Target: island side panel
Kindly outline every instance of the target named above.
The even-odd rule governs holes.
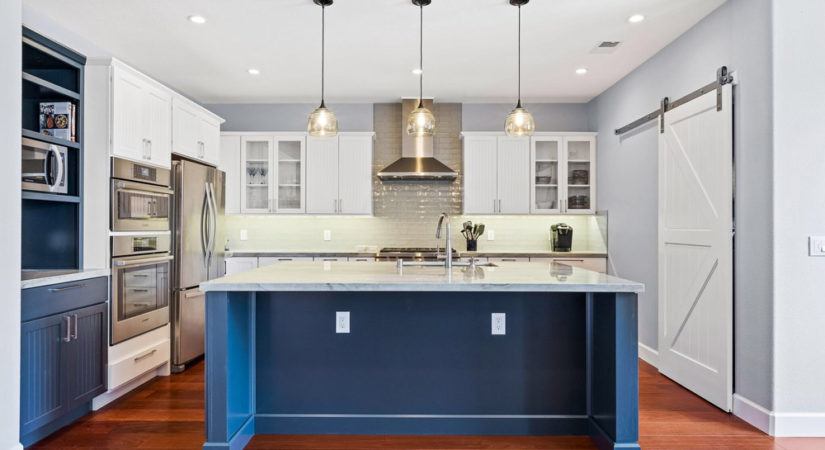
[[[257,394],[256,433],[473,434],[587,434],[585,293],[460,292],[446,293],[420,292],[284,292],[257,294]],[[506,313],[506,336],[491,336],[491,315],[494,311]],[[335,334],[335,311],[350,311],[351,331],[347,334]]]
[[[638,448],[638,374],[637,295],[633,293],[593,293],[588,300],[589,342],[589,407],[591,435],[600,449],[629,449]]]
[[[244,292],[208,292],[206,303],[206,329],[205,333],[206,347],[206,441],[204,448],[241,449],[248,443],[254,433],[255,363],[255,294]]]

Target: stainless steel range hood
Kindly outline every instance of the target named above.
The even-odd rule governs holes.
[[[434,158],[433,137],[416,137],[408,135],[406,131],[406,122],[409,115],[417,105],[419,99],[402,99],[402,141],[401,158],[382,169],[377,175],[383,181],[452,181],[457,177],[457,173],[441,162]],[[424,106],[432,111],[433,103],[432,99],[424,99]]]

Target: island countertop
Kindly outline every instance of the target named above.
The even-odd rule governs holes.
[[[480,266],[471,272],[467,267],[455,267],[448,273],[442,267],[405,267],[400,271],[394,262],[290,262],[270,266],[205,282],[199,286],[204,291],[251,292],[280,291],[380,291],[461,292],[497,291],[530,292],[626,292],[639,293],[644,291],[644,284],[565,265],[545,262],[509,263],[494,267]]]

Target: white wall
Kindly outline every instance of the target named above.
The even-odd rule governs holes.
[[[774,224],[776,232],[773,241],[774,265],[774,426],[776,435],[825,435],[825,291],[820,283],[825,275],[825,258],[808,257],[808,235],[825,235],[825,101],[825,85],[821,79],[825,70],[825,28],[821,25],[825,12],[825,3],[821,0],[773,0],[774,33],[773,37],[774,67]]]
[[[0,273],[0,292],[2,296],[2,313],[0,317],[0,361],[0,391],[0,449],[21,448],[19,443],[20,361],[20,280],[21,204],[20,193],[21,83],[20,65],[21,57],[21,0],[3,0],[0,4],[0,62],[0,104],[2,108],[0,115],[0,147],[4,148],[0,171],[0,204],[0,233],[7,244],[4,249],[3,264]]]
[[[614,130],[656,109],[662,97],[678,98],[712,81],[718,67],[725,65],[736,71],[739,83],[735,88],[736,221],[737,225],[735,264],[735,392],[768,409],[772,408],[772,325],[772,233],[772,114],[771,0],[730,0],[591,103],[591,119],[599,131],[598,164],[599,208],[610,212],[609,242],[611,257],[619,276],[644,282],[647,292],[640,297],[639,326],[640,342],[657,349],[657,131],[654,123],[619,138],[614,135]]]

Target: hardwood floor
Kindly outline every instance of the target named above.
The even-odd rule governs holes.
[[[203,442],[204,367],[202,362],[183,373],[152,381],[116,402],[42,441],[33,448],[48,449],[82,448],[109,449],[200,449]],[[676,450],[680,449],[825,450],[825,439],[782,438],[772,439],[739,419],[720,411],[658,373],[655,368],[642,362],[640,366],[640,443],[643,449]],[[248,448],[255,449],[367,450],[372,449],[425,450],[514,449],[523,450],[594,449],[589,437],[574,437],[388,436],[256,436]]]

